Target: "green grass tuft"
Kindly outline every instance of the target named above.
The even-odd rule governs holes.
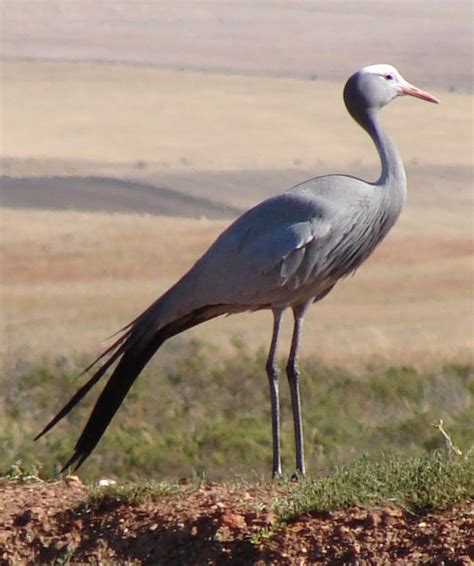
[[[278,501],[275,507],[282,521],[288,521],[302,514],[317,511],[328,511],[356,506],[371,507],[383,505],[403,508],[409,512],[420,515],[451,506],[474,498],[474,457],[469,457],[447,460],[443,452],[437,451],[432,453],[410,458],[403,458],[398,455],[384,455],[376,460],[363,457],[350,463],[335,467],[329,475],[319,478],[308,478],[297,484],[288,498]]]
[[[40,471],[38,467],[34,465],[27,467],[23,466],[22,461],[16,461],[9,465],[0,476],[0,484],[5,483],[27,483],[40,481]]]

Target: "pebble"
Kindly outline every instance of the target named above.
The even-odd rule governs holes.
[[[101,487],[107,487],[112,486],[117,484],[117,482],[116,481],[112,479],[103,478],[96,481],[96,486]]]
[[[81,487],[84,485],[83,483],[77,475],[69,475],[64,478],[64,482],[66,486],[71,488],[74,487]]]

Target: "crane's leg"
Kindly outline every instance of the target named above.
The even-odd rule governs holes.
[[[300,372],[298,366],[298,351],[300,343],[304,315],[310,303],[293,308],[294,316],[294,327],[290,353],[286,369],[290,391],[292,407],[294,426],[296,457],[296,467],[297,473],[304,477],[305,473],[303,432],[299,383]]]
[[[273,310],[274,321],[273,326],[273,330],[271,343],[266,365],[266,369],[269,382],[271,402],[272,428],[273,457],[272,476],[274,478],[282,473],[281,462],[280,416],[279,389],[279,371],[276,362],[276,357],[280,327],[283,311],[281,310]]]

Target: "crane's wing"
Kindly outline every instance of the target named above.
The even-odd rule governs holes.
[[[311,283],[322,274],[331,251],[351,228],[351,224],[342,213],[336,214],[327,199],[289,192],[268,200],[246,213],[227,229],[180,282],[176,291],[180,298],[178,302],[183,313],[204,304],[218,304],[241,305],[248,308],[257,305],[272,305],[274,300],[284,305],[288,294],[288,305],[297,289]]]
[[[242,252],[241,259],[247,262],[250,271],[254,274],[254,278],[260,278],[265,286],[278,288],[285,287],[289,289],[295,289],[304,284],[315,270],[319,259],[317,251],[321,248],[330,232],[331,226],[328,221],[321,221],[317,223],[306,220],[291,224],[280,226],[258,238]]]

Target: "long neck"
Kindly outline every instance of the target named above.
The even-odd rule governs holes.
[[[389,188],[392,191],[396,191],[402,193],[403,199],[406,192],[406,176],[404,167],[400,156],[396,148],[380,124],[377,113],[374,109],[370,108],[365,111],[360,113],[357,120],[360,125],[364,128],[373,140],[379,154],[381,162],[381,175],[376,185]]]

